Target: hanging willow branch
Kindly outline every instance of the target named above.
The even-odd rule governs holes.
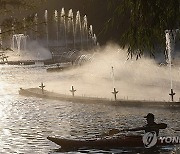
[[[47,0],[0,0],[0,13],[3,14],[7,13],[11,13],[13,9],[30,9],[35,8],[41,4],[43,2]]]
[[[105,31],[110,30],[115,27],[121,28],[121,18],[126,17],[127,22],[127,26],[125,30],[121,36],[119,40],[119,44],[124,48],[128,48],[128,53],[129,57],[136,55],[138,59],[144,52],[148,51],[150,55],[154,57],[154,53],[159,51],[155,50],[160,47],[160,48],[165,49],[165,40],[164,31],[167,29],[174,29],[179,28],[180,18],[180,0],[168,0],[165,4],[164,0],[108,0],[108,4],[107,6],[113,13],[112,17],[107,22],[105,27]]]

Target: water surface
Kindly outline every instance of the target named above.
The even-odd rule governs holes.
[[[88,104],[67,102],[28,97],[21,96],[17,93],[20,87],[38,87],[40,83],[55,79],[62,80],[61,73],[47,73],[45,67],[23,66],[14,66],[0,65],[0,120],[0,153],[9,154],[7,153],[18,154],[45,154],[66,153],[59,150],[60,147],[51,142],[46,139],[47,136],[54,136],[75,139],[87,139],[98,138],[104,132],[106,132],[112,128],[124,129],[125,128],[141,126],[145,124],[145,120],[143,116],[150,112],[155,114],[157,122],[164,122],[168,124],[168,129],[167,129],[159,134],[163,136],[180,136],[180,116],[179,109],[173,108],[146,108],[126,107],[98,104]],[[74,151],[65,151],[69,153],[143,153],[143,149],[79,149]],[[167,147],[160,150],[160,153],[173,153],[175,148]],[[136,134],[141,134],[144,132],[140,132]]]

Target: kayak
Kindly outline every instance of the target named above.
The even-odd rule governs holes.
[[[122,136],[124,137],[115,138],[103,139],[85,140],[66,139],[62,138],[51,137],[47,137],[47,139],[53,142],[65,149],[70,148],[85,148],[83,147],[90,148],[120,148],[122,147],[127,148],[133,147],[131,148],[138,147],[144,147],[143,141],[142,140],[142,136]],[[162,144],[160,140],[158,140],[156,145],[159,146],[165,146],[172,145],[172,143],[167,144],[163,143]]]

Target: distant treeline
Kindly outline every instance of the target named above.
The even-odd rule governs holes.
[[[159,49],[164,50],[166,45],[165,42],[165,30],[170,28],[170,30],[179,28],[180,20],[180,0],[170,0],[165,2],[164,0],[44,0],[46,2],[34,9],[38,12],[42,12],[46,9],[51,10],[60,10],[63,6],[67,10],[72,9],[75,11],[79,10],[82,16],[87,15],[89,24],[92,24],[95,32],[98,38],[99,43],[102,45],[109,41],[114,41],[118,43],[123,47],[127,47],[130,55],[135,55],[133,54],[140,55],[147,51],[152,55]]]

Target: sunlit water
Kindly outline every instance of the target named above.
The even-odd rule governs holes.
[[[156,122],[164,122],[168,124],[168,128],[162,133],[161,131],[160,135],[175,136],[180,136],[180,116],[179,109],[157,108],[134,108],[109,105],[95,104],[89,104],[55,101],[51,100],[20,96],[18,93],[19,87],[37,87],[42,82],[46,83],[46,81],[57,79],[62,80],[61,76],[62,73],[46,73],[46,67],[22,66],[11,66],[1,65],[0,68],[0,120],[0,153],[5,154],[14,153],[21,154],[45,154],[66,153],[59,150],[60,147],[47,140],[47,136],[57,136],[66,138],[87,139],[98,138],[102,133],[107,131],[112,128],[117,128],[122,129],[124,128],[141,126],[145,124],[143,116],[152,111],[156,116]],[[142,153],[142,150],[136,149],[81,149],[68,152],[67,153],[135,153],[139,152]],[[176,149],[179,148],[167,148],[160,150],[160,153],[178,153]]]

